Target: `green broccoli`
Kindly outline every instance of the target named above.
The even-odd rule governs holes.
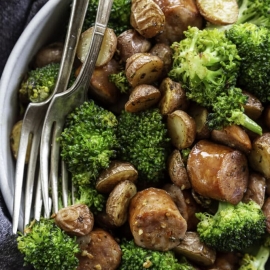
[[[250,250],[247,254],[246,252],[240,262],[240,266],[239,270],[265,270],[265,267],[268,260],[270,256],[270,237],[267,233],[266,238],[263,242],[264,243],[259,244],[259,247],[256,246],[251,248],[252,252]]]
[[[262,128],[258,125],[245,114],[243,104],[245,104],[247,97],[242,94],[242,90],[233,86],[232,88],[228,89],[226,93],[222,93],[220,96],[216,97],[216,101],[213,103],[212,110],[208,115],[207,120],[207,124],[210,129],[219,129],[223,127],[223,126],[227,126],[233,124],[239,125],[243,126],[252,131],[258,134],[262,134]]]
[[[266,219],[259,205],[255,201],[251,201],[248,203],[239,202],[236,206],[226,202],[219,202],[217,212],[213,215],[206,213],[196,213],[196,217],[200,220],[197,226],[197,231],[199,234],[201,241],[219,251],[231,252],[234,251],[242,251],[252,245],[257,240],[261,238],[265,234],[266,226]]]
[[[112,158],[114,158],[119,145],[116,135],[116,131],[118,122],[116,117],[112,112],[108,111],[94,103],[91,99],[89,102],[85,102],[68,115],[66,119],[65,128],[58,139],[61,147],[61,157],[67,163],[67,168],[71,173],[75,180],[75,185],[88,184],[94,183],[98,176],[101,170],[108,167]]]
[[[70,237],[55,224],[53,219],[49,219],[41,218],[39,222],[35,220],[30,223],[30,225],[25,228],[25,234],[20,233],[17,239],[18,247],[19,251],[24,254],[24,258],[25,264],[29,264],[33,265],[35,269],[40,270],[48,269],[53,270],[74,270],[78,265],[79,261],[76,255],[80,253],[80,250],[75,238]]]
[[[127,240],[123,239],[120,245],[122,252],[122,260],[120,265],[119,270],[140,270],[144,269],[163,270],[193,270],[195,269],[185,258],[177,259],[175,255],[172,251],[168,251],[164,252],[151,250],[140,247],[135,244],[133,240]]]
[[[166,167],[166,162],[169,152],[170,140],[168,136],[166,127],[161,114],[157,108],[153,108],[137,113],[131,113],[124,111],[122,111],[118,118],[117,138],[121,144],[120,149],[118,154],[118,158],[124,161],[128,161],[134,165],[138,171],[138,175],[139,179],[150,183],[157,182],[163,178]]]
[[[269,17],[270,11],[270,1],[268,0],[238,0],[239,12],[238,18],[236,23],[238,24],[242,24],[247,22],[263,26],[270,27],[270,15]]]
[[[243,111],[243,106],[246,102],[247,98],[235,87],[237,82],[241,61],[236,45],[226,37],[225,33],[216,29],[206,29],[200,30],[196,27],[190,27],[185,33],[186,38],[179,42],[175,42],[171,45],[173,52],[173,65],[169,75],[172,79],[181,83],[186,92],[187,98],[213,111],[211,119],[209,121],[211,128],[220,128],[229,124],[240,124],[256,133],[261,134],[262,130],[260,126],[245,115]],[[222,105],[226,103],[227,107],[223,106],[222,110],[219,110],[219,102]]]
[[[103,210],[106,204],[106,199],[105,195],[98,192],[93,184],[88,184],[90,185],[79,185],[75,193],[75,203],[78,203],[87,205],[94,214]]]
[[[52,63],[43,67],[34,69],[29,71],[26,77],[22,82],[20,86],[19,93],[20,96],[32,102],[41,102],[46,100],[51,94],[55,86],[59,70],[60,64],[58,63]]]
[[[241,59],[240,72],[239,70],[238,82],[239,86],[252,93],[256,96],[263,102],[270,101],[270,83],[269,79],[270,69],[270,29],[265,27],[261,27],[251,23],[244,23],[246,24],[235,25],[230,29],[226,33],[227,38],[233,42],[236,46]]]
[[[120,73],[110,74],[109,76],[109,80],[114,83],[116,87],[120,90],[121,93],[127,93],[131,90],[130,85],[125,75],[125,72],[123,71],[118,72]]]
[[[126,30],[127,30],[131,28],[130,24],[131,4],[131,0],[114,0],[112,7],[110,16],[108,24],[108,28],[112,28],[116,34],[117,36]],[[84,23],[83,30],[85,30],[93,26],[95,21],[97,6],[98,8],[98,0],[90,0]]]

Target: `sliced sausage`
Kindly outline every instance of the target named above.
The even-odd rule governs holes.
[[[203,24],[203,18],[200,13],[198,9],[194,0],[154,0],[160,7],[163,12],[165,16],[165,27],[164,31],[160,34],[156,36],[156,41],[165,43],[170,44],[175,41],[179,42],[178,41],[184,38],[183,32],[188,29],[188,26],[195,26],[201,28]]]
[[[129,211],[129,220],[130,228],[136,244],[142,247],[154,250],[166,251],[171,249],[178,245],[185,234],[187,227],[186,221],[182,216],[170,195],[164,190],[151,187],[138,192],[131,200]]]
[[[247,160],[244,154],[239,151],[223,145],[214,143],[206,140],[201,140],[193,147],[189,155],[187,163],[187,170],[191,184],[195,192],[205,197],[236,204],[241,201],[246,190],[248,181],[249,174]]]
[[[112,236],[106,231],[102,229],[94,229],[90,234],[90,242],[83,252],[79,257],[79,265],[77,270],[91,270],[96,269],[109,270],[113,270],[117,269],[121,261],[122,252],[119,245]]]

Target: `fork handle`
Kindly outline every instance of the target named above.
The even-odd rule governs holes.
[[[77,81],[75,83],[78,85],[83,85],[85,92],[85,101],[87,94],[87,90],[90,84],[89,75],[93,73],[102,43],[103,39],[107,26],[111,11],[113,0],[100,0],[98,6],[92,39],[91,39],[88,52]]]

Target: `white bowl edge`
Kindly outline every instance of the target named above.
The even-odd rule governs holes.
[[[16,120],[16,111],[14,106],[18,106],[17,101],[17,90],[23,75],[27,69],[29,63],[37,51],[46,41],[52,34],[54,27],[62,21],[64,12],[69,5],[70,1],[64,0],[49,0],[40,10],[30,22],[16,43],[8,59],[5,67],[3,71],[0,83],[0,113],[1,117],[0,122],[0,140],[1,144],[0,153],[0,188],[9,213],[12,217],[13,211],[13,198],[15,183],[15,164],[11,153],[9,137],[12,128]],[[19,225],[19,230],[23,231],[23,211],[21,209]]]

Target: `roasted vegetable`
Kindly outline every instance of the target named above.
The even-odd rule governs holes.
[[[40,221],[33,220],[25,229],[25,234],[20,233],[17,239],[18,243],[18,249],[25,255],[24,259],[26,264],[31,264],[38,270],[38,269],[42,270],[46,269],[57,270],[61,269],[64,270],[74,270],[78,265],[79,261],[77,255],[81,252],[75,238],[71,237],[59,228],[55,223],[53,219],[49,219],[41,218]]]
[[[164,177],[166,166],[166,161],[169,151],[169,142],[170,140],[168,136],[166,127],[161,114],[158,109],[155,108],[136,113],[131,113],[123,111],[118,118],[117,138],[121,144],[120,150],[118,154],[119,159],[129,162],[134,165],[138,172],[138,176],[139,180],[144,180],[148,182],[157,182]]]
[[[219,202],[219,207],[217,212],[213,215],[206,213],[196,213],[196,217],[201,221],[198,224],[197,228],[201,241],[219,251],[243,251],[252,245],[257,240],[262,238],[265,233],[266,227],[265,217],[259,205],[252,200],[248,204],[240,202],[236,206],[225,202]]]

